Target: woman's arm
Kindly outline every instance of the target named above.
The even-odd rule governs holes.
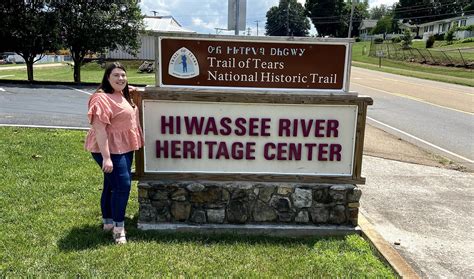
[[[103,158],[102,167],[103,172],[106,173],[111,173],[113,169],[113,164],[110,155],[108,140],[107,134],[106,131],[106,124],[97,119],[93,119],[92,125],[95,131],[97,143]]]

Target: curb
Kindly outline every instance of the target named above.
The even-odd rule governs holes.
[[[358,224],[362,231],[362,237],[366,239],[377,252],[379,255],[379,257],[389,265],[399,277],[404,278],[421,278],[415,271],[411,265],[378,233],[375,228],[366,218],[361,212],[358,217]]]

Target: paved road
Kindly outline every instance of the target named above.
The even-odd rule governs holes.
[[[76,89],[64,86],[56,86],[0,85],[0,124],[42,125],[51,126],[58,126],[89,127],[86,116],[87,112],[87,101],[90,93],[94,91],[94,88],[84,88]]]
[[[368,108],[369,123],[397,135],[403,139],[447,156],[456,161],[474,167],[474,88],[406,77],[352,67],[351,90],[370,96],[374,99],[374,105]]]

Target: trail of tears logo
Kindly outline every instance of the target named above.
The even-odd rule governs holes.
[[[196,57],[191,51],[184,47],[182,47],[173,54],[170,60],[169,64],[168,73],[172,76],[183,79],[187,79],[195,77],[199,75],[199,65]]]

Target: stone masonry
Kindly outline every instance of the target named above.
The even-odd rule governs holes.
[[[311,184],[236,182],[214,182],[156,181],[147,182],[141,181],[138,185],[139,213],[139,222],[152,224],[165,223],[212,224],[308,224],[324,225],[328,224],[357,226],[357,220],[361,190],[352,184]]]

